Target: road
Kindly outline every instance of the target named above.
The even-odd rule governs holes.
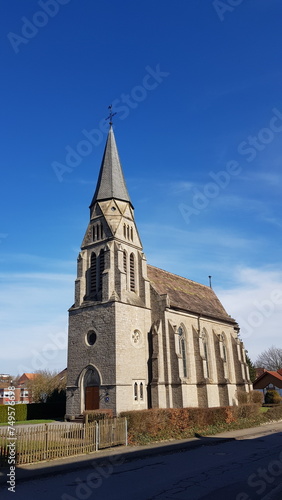
[[[257,437],[246,436],[242,439],[213,445],[205,445],[198,448],[133,460],[125,461],[122,455],[105,459],[104,466],[93,466],[86,469],[79,469],[73,472],[66,472],[43,478],[38,478],[17,484],[14,496],[7,490],[7,486],[1,485],[0,494],[1,499],[68,500],[170,500],[257,500],[281,500],[282,496],[282,424],[273,435],[262,433]]]

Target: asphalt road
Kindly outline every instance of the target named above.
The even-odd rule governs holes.
[[[84,469],[58,474],[43,478],[36,478],[17,484],[15,494],[7,490],[7,485],[1,485],[0,499],[69,500],[159,500],[163,499],[178,500],[257,500],[282,500],[282,428],[280,424],[279,430],[270,435],[249,436],[233,441],[212,445],[212,437],[209,446],[205,445],[198,448],[134,460],[126,461],[122,454],[116,457],[106,458],[103,466],[97,464]]]

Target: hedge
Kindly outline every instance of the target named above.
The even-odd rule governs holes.
[[[14,405],[15,411],[15,421],[21,421],[39,419],[63,418],[65,414],[65,402],[58,403],[43,403],[21,404]],[[8,405],[0,405],[0,422],[4,423],[8,422]]]
[[[123,412],[119,415],[127,418],[129,434],[133,441],[141,435],[151,438],[159,438],[178,437],[182,434],[193,431],[193,429],[203,429],[209,426],[217,426],[221,424],[229,424],[236,422],[240,419],[255,418],[259,416],[259,405],[250,403],[237,406],[205,408],[190,408],[168,409],[159,409],[139,410]]]

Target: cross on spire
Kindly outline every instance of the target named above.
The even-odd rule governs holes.
[[[108,120],[109,120],[109,125],[112,126],[113,122],[112,123],[113,116],[114,116],[118,113],[114,112],[113,114],[112,109],[112,105],[108,106],[109,111],[110,109],[110,113],[109,116],[105,119]]]

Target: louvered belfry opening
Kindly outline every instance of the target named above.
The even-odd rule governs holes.
[[[97,263],[96,254],[93,252],[91,255],[91,259],[90,278],[90,291],[91,293],[95,293],[96,292],[97,280]]]
[[[105,266],[104,251],[103,248],[100,252],[99,257],[99,291],[102,290],[102,281],[103,273]]]
[[[132,252],[130,255],[130,289],[131,291],[135,291],[135,260],[134,255]]]

